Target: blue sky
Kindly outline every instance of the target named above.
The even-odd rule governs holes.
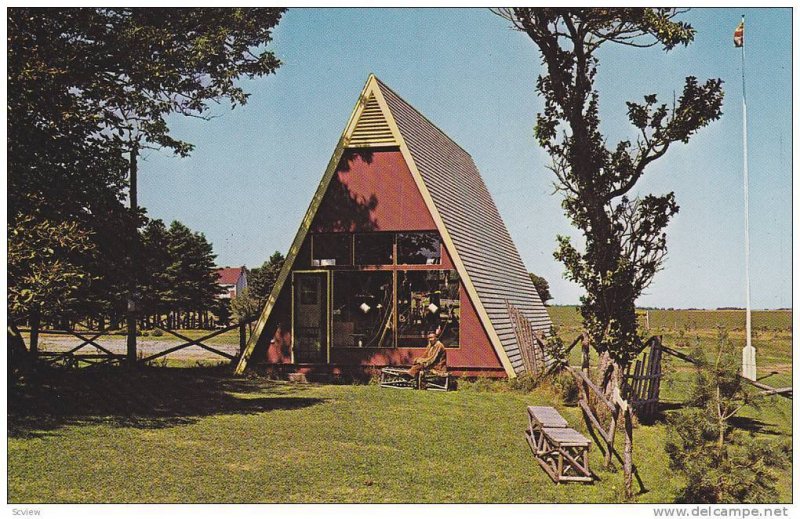
[[[557,233],[577,236],[562,213],[559,195],[553,195],[549,158],[534,142],[532,128],[541,103],[533,88],[541,67],[536,47],[524,34],[510,30],[507,22],[484,9],[290,9],[276,30],[273,48],[284,63],[274,76],[243,83],[251,95],[248,105],[232,111],[221,105],[212,121],[175,118],[170,123],[175,135],[197,145],[191,157],[182,160],[162,151],[145,152],[140,169],[140,202],[152,217],[183,222],[206,235],[213,244],[220,265],[258,266],[275,250],[286,252],[369,72],[374,73],[472,154],[529,270],[548,278],[556,304],[575,304],[583,291],[562,277],[563,267],[552,258]],[[642,194],[674,191],[681,210],[668,229],[669,254],[664,268],[638,304],[667,307],[744,306],[741,62],[740,51],[733,46],[732,33],[743,12],[746,17],[752,300],[754,308],[791,307],[792,242],[791,9],[695,9],[682,17],[698,30],[694,44],[669,52],[608,45],[601,50],[598,79],[603,129],[610,142],[635,136],[625,116],[625,102],[655,92],[665,101],[680,93],[685,75],[723,78],[726,93],[723,118],[704,129],[687,145],[677,144],[647,172],[637,187]]]

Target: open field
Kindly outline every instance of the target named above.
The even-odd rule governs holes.
[[[550,387],[539,387],[531,392],[511,391],[505,382],[462,382],[458,391],[447,393],[390,390],[371,385],[290,384],[258,378],[232,379],[224,368],[160,368],[131,373],[124,369],[45,372],[9,390],[9,502],[595,502],[621,502],[622,474],[602,469],[602,455],[596,446],[591,449],[590,464],[601,480],[592,485],[554,485],[533,459],[522,433],[526,425],[525,405],[554,405],[577,430],[587,434],[579,408],[565,405]],[[637,502],[673,502],[682,481],[670,471],[663,447],[667,428],[663,418],[682,406],[692,371],[683,362],[667,357],[661,418],[652,425],[639,425],[635,432],[635,457],[648,491],[636,497]],[[763,382],[776,386],[791,382],[791,313],[773,316],[775,327],[760,331],[757,342],[760,377],[780,369]],[[736,420],[736,426],[769,440],[791,438],[791,400],[770,396],[758,410],[746,409]],[[665,327],[660,332],[669,346],[696,340],[713,347],[717,329],[698,325],[685,331]],[[553,308],[553,319],[561,324],[566,338],[577,334],[576,322],[561,308]],[[778,472],[781,502],[792,501],[790,466]],[[742,331],[731,331],[732,341],[743,341]]]
[[[745,346],[745,312],[741,310],[650,310],[650,329],[647,335],[661,335],[665,345],[690,353],[697,340],[703,348],[715,348],[720,328],[724,329],[732,343],[740,347]],[[784,310],[764,311],[754,311],[752,315],[753,345],[757,351],[757,365],[758,377],[765,383],[775,387],[792,386],[792,312]],[[576,306],[548,307],[552,322],[558,327],[560,335],[569,342],[581,333],[581,318]],[[576,347],[571,356],[573,363],[580,364],[580,354]],[[690,370],[689,366],[683,363],[675,363],[675,370]],[[640,314],[640,324],[644,327],[645,319]]]

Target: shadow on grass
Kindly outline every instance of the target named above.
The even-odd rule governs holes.
[[[781,432],[777,428],[776,424],[762,421],[757,419],[741,416],[734,416],[727,422],[734,428],[750,432],[776,436],[780,436]],[[644,425],[656,425],[658,424],[669,425],[669,416],[677,417],[676,413],[682,410],[691,408],[687,403],[671,401],[660,401],[656,413],[650,420],[640,422]]]
[[[71,370],[57,369],[41,369],[28,375],[19,383],[9,385],[8,400],[8,433],[10,437],[37,437],[64,426],[84,424],[108,424],[113,426],[152,429],[191,424],[204,417],[217,415],[253,414],[279,410],[299,409],[322,403],[324,399],[295,396],[306,389],[299,386],[287,386],[262,380],[237,379],[230,376],[226,367],[209,368],[145,368],[135,371],[119,368]]]
[[[760,420],[742,416],[736,416],[729,419],[729,424],[735,428],[741,429],[746,431],[768,435],[779,436],[782,434],[776,428],[776,424],[768,423]]]

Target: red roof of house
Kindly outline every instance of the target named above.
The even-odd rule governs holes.
[[[219,274],[218,283],[224,285],[235,285],[239,279],[245,267],[225,267],[223,268],[217,269],[217,273]]]

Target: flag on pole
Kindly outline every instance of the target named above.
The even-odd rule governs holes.
[[[733,40],[736,48],[742,47],[744,43],[744,20],[742,20],[735,30]]]

